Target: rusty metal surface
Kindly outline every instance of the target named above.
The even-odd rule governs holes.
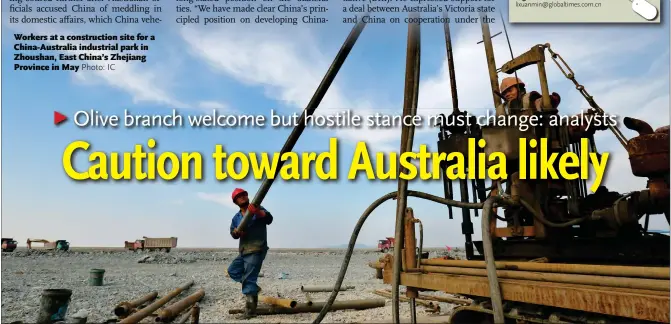
[[[654,131],[650,125],[646,122],[641,120],[629,117],[626,117],[623,119],[623,123],[628,129],[633,130],[639,133],[639,136],[652,134],[655,132]]]
[[[416,268],[417,259],[416,252],[416,247],[417,245],[415,233],[415,221],[413,208],[407,207],[404,219],[404,242],[403,244],[404,248],[403,250],[405,258],[404,259],[404,269],[411,268]]]
[[[450,320],[449,324],[468,323],[476,323],[491,322],[493,315],[493,311],[478,305],[479,306],[462,306],[455,308],[451,314]],[[571,323],[572,322],[558,321],[551,321],[531,316],[527,316],[516,314],[511,311],[505,314],[506,319],[511,319],[516,321],[516,323],[542,323],[565,324]]]
[[[294,314],[301,313],[319,313],[326,303],[324,302],[316,302],[311,305],[304,304],[300,304],[294,308],[257,307],[256,311],[256,315]],[[384,307],[386,303],[386,299],[361,299],[357,300],[335,301],[330,308],[331,311],[351,309],[357,310]],[[230,314],[239,314],[244,313],[244,309],[231,309],[227,312]]]
[[[580,284],[609,287],[613,287],[639,289],[666,291],[671,289],[669,280],[615,277],[574,274],[548,273],[511,270],[497,270],[496,272],[498,277],[502,278],[548,282]],[[487,273],[485,269],[435,266],[422,266],[422,270],[427,272],[476,276],[481,276],[486,277]]]
[[[496,263],[497,269],[508,270],[516,270],[542,272],[565,273],[593,275],[649,278],[658,279],[670,279],[671,268],[667,267],[648,267],[626,266],[597,265],[585,264],[545,263],[498,261]],[[444,266],[448,267],[485,268],[485,261],[454,260],[434,259],[421,260],[422,265]]]
[[[191,324],[198,324],[199,322],[200,308],[198,303],[196,303],[191,309],[190,314]]]
[[[190,281],[176,289],[172,291],[160,299],[156,301],[144,308],[132,314],[119,322],[120,324],[129,323],[137,323],[151,314],[170,301],[182,292],[187,289],[191,287],[194,283],[194,281]]]
[[[661,296],[659,291],[655,292],[620,288],[606,288],[594,286],[553,283],[526,280],[500,279],[501,290],[504,300],[521,302],[583,311],[643,320],[669,323],[669,309],[670,305],[668,291]],[[425,289],[443,291],[449,293],[489,297],[489,286],[485,277],[438,274],[412,274],[402,273],[401,278],[401,285]],[[385,271],[384,282],[391,283],[391,278]]]
[[[438,312],[440,311],[440,307],[438,303],[435,303],[424,300],[422,300],[419,298],[415,298],[415,303],[422,306],[426,307],[432,311],[433,312]],[[390,298],[392,297],[391,292],[392,291],[386,290],[375,290],[373,293],[379,296]],[[410,301],[410,297],[400,296],[398,301],[405,302]]]
[[[120,303],[115,308],[113,312],[117,317],[122,318],[128,316],[135,308],[148,302],[155,299],[158,295],[158,292],[154,291],[140,298],[130,301],[131,302],[125,301]]]
[[[294,300],[290,299],[279,298],[268,296],[259,296],[259,301],[260,301],[266,304],[282,307],[287,308],[292,308],[296,307],[298,303]]]
[[[156,318],[156,322],[161,322],[165,323],[173,320],[181,313],[185,310],[193,305],[197,302],[201,300],[205,294],[204,288],[199,290],[187,297],[174,303],[160,311],[159,312]]]
[[[659,177],[669,173],[669,166],[670,162],[669,155],[669,133],[663,131],[658,133],[654,132],[651,126],[643,121],[625,116],[623,122],[626,127],[632,130],[639,132],[640,135],[629,140],[626,146],[630,161],[632,172],[635,176],[644,177]]]
[[[520,69],[530,65],[536,64],[540,62],[544,62],[544,48],[540,45],[535,45],[526,52],[519,55],[513,59],[503,64],[500,69],[502,73],[511,74],[519,70]]]
[[[382,262],[378,261],[373,261],[369,262],[369,267],[373,268],[374,269],[380,269],[384,268],[384,264]]]
[[[648,182],[648,189],[652,198],[658,200],[662,200],[669,199],[670,195],[670,189],[668,184],[665,179],[661,178],[651,178]]]

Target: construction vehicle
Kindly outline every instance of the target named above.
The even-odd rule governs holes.
[[[70,244],[68,241],[64,240],[49,241],[44,239],[28,239],[27,241],[27,245],[28,249],[33,249],[32,244],[33,243],[43,243],[43,250],[47,250],[68,251],[69,249]]]
[[[398,190],[380,197],[367,208],[356,225],[331,295],[313,323],[321,323],[338,295],[359,233],[368,216],[385,201],[396,200],[397,205],[394,255],[386,254],[380,261],[384,282],[392,285],[392,317],[394,323],[401,323],[399,308],[400,286],[406,286],[403,298],[409,298],[411,323],[416,323],[416,299],[419,291],[440,291],[469,298],[472,304],[454,308],[449,317],[450,323],[577,323],[670,322],[669,236],[648,231],[649,217],[664,214],[669,224],[669,126],[654,129],[644,121],[626,117],[623,124],[640,135],[627,140],[613,123],[607,126],[627,151],[633,176],[649,178],[647,188],[635,189],[625,194],[611,191],[602,186],[593,192],[588,191],[585,177],[530,181],[521,177],[515,167],[520,161],[520,138],[548,143],[549,154],[571,152],[579,156],[599,156],[592,132],[587,131],[584,118],[578,126],[546,122],[559,115],[557,107],[553,106],[546,74],[545,58],[547,53],[590,105],[589,114],[606,119],[607,115],[576,77],[562,57],[547,44],[534,45],[526,52],[497,68],[487,19],[481,14],[482,39],[473,41],[484,44],[491,88],[482,93],[491,93],[496,108],[502,107],[498,73],[515,74],[521,68],[536,65],[540,83],[540,110],[526,110],[543,122],[524,131],[517,125],[478,125],[477,121],[465,123],[449,122],[477,117],[459,109],[448,19],[443,19],[453,106],[452,114],[439,124],[438,152],[443,153],[460,152],[465,173],[494,167],[486,161],[480,162],[477,154],[499,152],[505,155],[510,171],[505,178],[492,179],[490,186],[483,180],[459,179],[461,199],[453,199],[452,180],[443,177],[445,198],[408,189],[408,178],[398,177]],[[460,208],[462,212],[461,228],[465,238],[466,260],[422,259],[416,257],[415,220],[407,197],[416,197],[449,206],[448,215],[452,219],[452,208]],[[420,61],[420,13],[412,12],[409,17],[403,117],[411,120],[417,113]],[[282,149],[282,153],[292,150],[305,127],[305,119],[314,113],[366,24],[365,16],[356,23]],[[402,125],[400,154],[412,151],[415,126],[410,123]],[[264,179],[251,204],[260,205],[273,183],[273,176]],[[473,241],[472,212],[477,218],[479,209],[483,240]],[[473,153],[466,144],[484,139],[486,146]],[[254,215],[246,213],[237,230],[244,230]],[[443,172],[450,166],[447,158],[440,165]],[[539,153],[534,144],[527,152]],[[423,240],[420,227],[420,251]],[[506,225],[499,228],[497,220]]]
[[[16,249],[17,245],[17,241],[16,241],[12,238],[2,238],[2,252],[12,252]]]
[[[394,237],[387,237],[387,238],[383,240],[379,240],[378,243],[377,250],[380,252],[386,253],[389,251],[393,251],[394,245]]]
[[[153,251],[170,252],[171,249],[176,247],[177,243],[177,237],[159,238],[150,238],[145,236],[143,239],[139,239],[133,242],[125,241],[125,248],[132,251]]]

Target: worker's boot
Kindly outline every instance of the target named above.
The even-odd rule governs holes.
[[[256,311],[258,300],[258,295],[246,295],[245,309],[244,313],[241,317],[241,319],[250,319],[256,316]]]

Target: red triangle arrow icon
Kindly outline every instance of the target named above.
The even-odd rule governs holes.
[[[56,111],[54,111],[54,124],[57,125],[58,125],[62,123],[67,120],[67,117],[64,115]]]

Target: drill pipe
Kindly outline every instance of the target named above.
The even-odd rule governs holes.
[[[434,312],[438,312],[440,311],[440,307],[438,303],[433,303],[428,301],[422,300],[421,301],[421,297],[413,297],[418,300],[415,301],[415,303],[424,306],[430,309]],[[373,293],[380,296],[388,298],[391,298],[391,291],[387,290],[377,290],[373,292]],[[406,302],[411,300],[411,298],[404,296],[399,296],[400,301],[402,302]]]
[[[154,291],[140,298],[130,301],[131,302],[125,301],[120,303],[116,306],[114,310],[114,314],[118,317],[125,317],[129,315],[133,309],[150,301],[156,299],[158,292]]]
[[[313,302],[309,292],[308,294],[307,291],[305,294],[304,292],[306,299],[306,303],[308,306],[312,306]]]
[[[192,324],[198,324],[199,322],[200,308],[197,302],[191,309],[190,313],[191,323]]]
[[[319,313],[326,303],[327,302],[317,302],[310,306],[304,304],[300,304],[294,308],[256,308],[256,314],[259,315],[293,314],[302,313]],[[363,299],[359,300],[335,301],[329,309],[333,311],[350,309],[359,310],[374,308],[384,307],[386,301],[383,299]],[[239,314],[244,313],[244,309],[231,309],[228,314]]]
[[[670,279],[669,267],[647,267],[625,266],[598,265],[547,263],[523,262],[512,262],[496,261],[496,268],[502,270],[513,270],[572,274],[598,275],[607,276],[637,277],[655,279]],[[451,260],[434,259],[430,260],[422,260],[420,265],[449,267],[472,268],[485,268],[485,262],[483,261]]]
[[[167,307],[160,311],[155,319],[156,322],[161,322],[165,323],[169,322],[179,315],[182,312],[202,299],[205,293],[204,289],[202,288],[197,291],[191,295]]]
[[[281,150],[280,156],[287,152],[291,152],[305,128],[307,117],[313,115],[321,102],[360,35],[369,20],[365,18],[369,15],[365,14],[353,28],[343,44],[325,75],[301,116],[299,123],[295,126]],[[272,177],[265,176],[259,189],[250,203],[256,206],[260,205],[274,182],[276,173],[280,170],[285,160],[280,160]],[[252,219],[252,214],[248,209],[238,227],[238,230],[244,231],[247,225]]]
[[[417,298],[415,299],[421,300],[441,302],[456,304],[471,305],[472,301],[468,299],[465,299],[450,297],[435,296],[425,295],[419,294]],[[392,292],[389,290],[376,290],[386,294],[390,294]]]
[[[434,301],[454,304],[467,305],[471,305],[472,301],[468,299],[456,298],[452,297],[434,296],[424,295],[420,295],[417,299]]]
[[[175,323],[180,324],[187,323],[190,317],[191,317],[191,313],[195,304],[185,312],[177,319],[172,322]]]
[[[146,317],[152,314],[161,307],[177,296],[185,290],[191,287],[194,283],[193,281],[189,281],[189,282],[174,290],[160,299],[156,301],[144,308],[132,314],[128,317],[119,322],[119,324],[130,323],[137,323]]]
[[[265,296],[258,296],[259,301],[271,305],[273,305],[286,308],[293,308],[297,306],[297,302],[295,300]]]
[[[409,14],[410,20],[416,22],[408,24],[405,79],[403,111],[403,116],[415,116],[418,108],[418,99],[420,76],[420,67],[421,55],[419,13],[413,12]],[[401,275],[402,261],[401,259],[404,246],[404,217],[406,212],[408,193],[408,181],[402,177],[398,177],[398,188],[395,229],[395,241],[393,275],[392,280],[392,318],[394,323],[400,323],[399,310],[399,287]],[[401,132],[401,139],[400,154],[412,151],[415,129],[414,123],[409,125],[403,125]],[[404,172],[406,168],[400,166],[399,173]]]
[[[331,292],[333,291],[335,287],[333,286],[301,286],[301,292]],[[340,291],[344,291],[356,288],[353,286],[341,286],[339,290]]]
[[[651,290],[664,291],[669,291],[670,287],[669,280],[613,277],[571,274],[545,273],[524,271],[496,270],[497,274],[499,278],[537,281],[587,285],[596,286]],[[461,275],[482,276],[486,276],[488,272],[484,269],[464,268],[433,266],[422,266],[421,269],[427,272]]]

